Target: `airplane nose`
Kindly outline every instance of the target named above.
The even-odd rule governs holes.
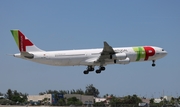
[[[163,54],[161,55],[166,56],[167,55],[167,51],[165,51],[161,53]]]

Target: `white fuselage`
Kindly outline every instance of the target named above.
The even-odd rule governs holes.
[[[32,61],[44,64],[52,65],[57,66],[70,66],[87,65],[98,66],[102,65],[102,63],[96,62],[97,60],[101,55],[103,48],[98,48],[100,49],[89,49],[73,50],[55,51],[51,51],[33,52],[28,52],[34,55],[34,58],[30,59],[23,57],[20,53],[16,54],[13,55],[16,57],[18,57]],[[106,58],[105,59],[104,63],[103,63],[104,66],[108,64],[114,64],[114,60],[115,60],[119,61],[115,64],[128,64],[129,62],[142,61],[147,61],[156,60],[165,56],[168,53],[165,51],[161,51],[163,50],[162,48],[151,46],[155,49],[155,53],[152,57],[151,55],[147,60],[144,60],[144,58],[141,58],[137,59],[138,55],[138,50],[136,53],[133,48],[134,47],[127,47],[117,48],[113,48],[114,51],[119,54],[121,53],[125,53],[126,57],[127,58],[121,59],[114,59],[109,58],[109,56]],[[146,51],[141,51],[142,54],[146,53],[144,52]]]
[[[105,70],[107,68],[103,67],[109,64],[129,64],[130,62],[143,61],[152,61],[152,65],[154,68],[155,64],[155,60],[164,57],[167,53],[165,50],[159,47],[151,46],[144,46],[128,47],[112,48],[105,40],[103,44],[104,44],[103,48],[95,49],[86,49],[74,50],[54,51],[46,51],[42,50],[35,45],[19,30],[14,28],[11,32],[15,41],[17,46],[18,46],[20,53],[13,55],[16,57],[44,64],[58,66],[77,66],[82,65],[87,66],[86,70],[84,70],[83,74],[87,74],[90,72],[95,70],[95,66],[99,66],[98,70],[97,68],[96,71],[97,75],[98,74]]]

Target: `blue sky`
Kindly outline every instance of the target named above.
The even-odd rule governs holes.
[[[4,0],[0,0],[0,38],[1,36],[0,43],[0,92],[6,93],[7,89],[11,89],[30,94],[36,94],[50,89],[53,90],[60,90],[83,89],[83,91],[88,84],[93,84],[100,91],[100,95],[111,94],[122,96],[136,94],[140,96],[151,97],[160,97],[164,90],[164,95],[171,95],[175,97],[180,96],[180,86],[179,84],[180,70],[179,66],[180,62],[179,51],[180,41],[180,1],[178,0],[168,1],[170,0],[137,1],[113,0],[115,1],[105,0],[94,1],[96,0],[87,1],[79,0],[75,1],[71,0],[37,1],[34,0],[30,1],[16,0],[18,1]],[[6,55],[7,54],[13,54],[19,52],[14,40],[10,32],[11,29],[19,29],[37,46],[44,50],[60,50],[73,49],[96,48],[103,47],[103,41],[107,41],[112,47],[137,46],[142,45],[150,45],[162,47],[169,53],[165,58],[156,61],[156,68],[151,66],[152,62],[147,62],[131,63],[128,65],[111,65],[107,66],[105,71],[98,75],[94,72],[84,75],[85,66],[65,67],[60,67],[44,65],[16,58]]]

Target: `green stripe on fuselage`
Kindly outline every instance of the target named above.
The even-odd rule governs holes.
[[[145,50],[142,46],[141,48],[143,50],[140,50],[141,54],[141,58],[143,58],[144,59],[146,55]]]
[[[137,60],[138,62],[141,58],[145,58],[145,51],[143,47],[133,47],[133,49],[137,54],[136,62]]]
[[[18,30],[11,30],[11,32],[13,36],[18,47],[19,47],[19,41]]]
[[[137,56],[136,62],[137,61],[139,61],[141,57],[141,47],[138,47]]]

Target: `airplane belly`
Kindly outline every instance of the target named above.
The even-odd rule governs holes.
[[[71,58],[69,62],[69,65],[73,65],[72,66],[76,65],[80,65],[80,63],[83,59],[84,61],[84,58]]]
[[[69,60],[70,62],[69,58],[65,58],[67,59],[51,59],[51,62],[54,64],[52,65],[61,66],[68,66]]]
[[[70,62],[69,58],[64,59],[60,59],[48,58],[39,58],[37,59],[31,59],[31,61],[43,64],[51,65],[58,66],[69,66],[69,60]]]
[[[56,66],[53,62],[53,61],[42,58],[43,59],[32,59],[31,61],[39,63],[48,65],[52,65]]]
[[[69,66],[70,58],[66,57],[54,57],[54,54],[50,54],[52,55],[47,55],[46,60],[47,58],[47,62],[51,65],[60,66]]]

